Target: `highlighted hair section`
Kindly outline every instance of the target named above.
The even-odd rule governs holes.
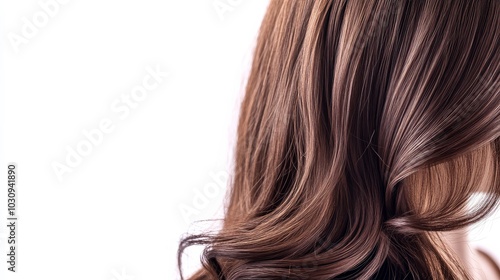
[[[234,167],[229,197],[222,229],[217,233],[186,236],[179,245],[179,268],[184,248],[194,245],[206,245],[202,259],[203,268],[188,279],[316,279],[472,279],[441,240],[440,233],[465,227],[481,219],[497,207],[500,184],[500,2],[496,0],[349,1],[345,0],[272,0],[262,24],[240,113]],[[466,204],[473,193],[484,192],[483,200],[472,210]]]

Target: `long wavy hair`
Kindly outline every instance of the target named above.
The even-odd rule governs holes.
[[[482,219],[497,206],[500,186],[500,0],[271,0],[261,27],[239,117],[234,165],[222,227],[218,232],[188,235],[181,240],[178,253],[179,270],[184,249],[192,245],[204,245],[201,268],[191,279],[472,279],[442,238],[442,232],[463,228]],[[476,192],[484,192],[483,200],[473,208],[468,207],[469,198]]]

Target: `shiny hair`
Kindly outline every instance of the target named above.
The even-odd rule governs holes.
[[[202,268],[189,279],[471,279],[442,238],[441,233],[462,228],[478,221],[496,208],[500,191],[500,0],[300,0],[271,0],[261,27],[239,117],[233,175],[229,187],[229,198],[222,227],[219,232],[189,235],[182,239],[178,250],[179,270],[184,249],[192,245],[206,245],[202,257]],[[468,207],[469,198],[476,192],[485,192],[482,201],[473,208]]]

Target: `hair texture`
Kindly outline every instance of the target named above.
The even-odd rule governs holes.
[[[179,270],[184,249],[192,245],[205,245],[201,260],[203,267],[191,279],[467,279],[471,277],[441,238],[441,233],[465,227],[483,218],[497,207],[500,188],[500,0],[271,0],[260,30],[239,118],[234,166],[224,220],[220,232],[186,235],[181,241],[178,254]],[[484,192],[482,202],[471,209],[467,204],[474,192]]]

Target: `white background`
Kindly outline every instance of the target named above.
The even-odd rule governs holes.
[[[18,273],[7,272],[4,260],[0,266],[0,279],[115,279],[177,279],[176,256],[177,245],[182,234],[196,229],[192,224],[196,220],[220,217],[235,130],[238,109],[259,25],[268,1],[223,0],[171,1],[148,0],[124,1],[73,0],[49,8],[50,15],[44,23],[43,13],[47,14],[41,4],[52,1],[5,0],[0,3],[1,61],[1,108],[3,115],[1,179],[4,183],[7,162],[18,162]],[[67,164],[68,150],[75,150],[87,140],[83,131],[95,131],[105,118],[112,122],[113,130],[103,136],[78,163],[58,179],[53,165]],[[143,100],[135,103],[126,117],[112,108],[113,104],[123,106],[122,96],[127,96],[149,76],[147,67],[169,73],[154,90],[148,91]],[[199,263],[195,250],[189,250],[185,272],[192,271]],[[0,226],[2,261],[5,256],[6,226]],[[1,188],[0,217],[5,217],[6,189]],[[483,235],[493,237],[491,227],[481,231]],[[30,30],[28,22],[37,24],[36,31]]]
[[[6,274],[5,239],[6,229],[2,218],[0,279],[166,279],[177,279],[176,252],[179,239],[195,220],[210,218],[221,208],[225,184],[214,190],[213,183],[221,184],[209,174],[219,174],[222,179],[229,165],[238,107],[259,26],[268,1],[170,1],[148,0],[124,1],[70,0],[55,11],[46,24],[17,48],[11,42],[12,33],[21,36],[26,24],[23,19],[43,21],[43,9],[38,1],[14,0],[0,3],[2,56],[3,110],[4,114],[3,135],[2,183],[5,177],[8,162],[17,162],[19,171],[18,194],[18,272]],[[52,166],[55,161],[65,165],[68,146],[74,150],[85,137],[82,131],[97,129],[101,120],[111,119],[115,130],[104,135],[102,141],[59,181]],[[158,66],[170,75],[125,117],[110,108],[122,95],[131,96],[131,92],[148,74],[145,68]],[[1,188],[1,217],[5,217],[6,188]],[[201,198],[192,202],[197,193],[204,195],[205,188],[211,196],[207,203]],[[181,216],[181,207],[199,211],[194,214]],[[225,6],[229,10],[217,10],[214,5]],[[190,260],[194,265],[199,263],[197,255]]]

